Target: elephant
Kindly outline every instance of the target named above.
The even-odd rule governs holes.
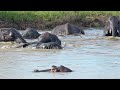
[[[0,42],[5,42],[14,41],[18,43],[27,43],[23,38],[21,34],[14,28],[0,28]]]
[[[119,16],[111,16],[111,18],[110,16],[106,22],[104,33],[104,36],[111,36],[116,37],[116,36],[120,37],[120,20]]]
[[[23,35],[22,33],[23,38],[28,39],[34,39],[38,38],[41,34],[40,34],[33,28],[27,28],[23,33]]]
[[[55,42],[50,42],[46,43],[37,43],[36,48],[47,49],[62,49],[61,45],[60,45]]]
[[[55,27],[51,32],[53,34],[62,36],[67,35],[76,35],[83,34],[84,36],[85,32],[77,26],[74,25],[69,23],[65,23],[67,24],[60,25]]]
[[[61,42],[59,38],[55,35],[52,34],[48,32],[44,32],[46,33],[42,33],[38,38],[38,41],[34,42],[26,43],[16,46],[16,48],[24,47],[22,48],[24,48],[30,45],[31,45],[36,48],[39,49],[39,48],[42,49],[62,49]]]
[[[58,66],[52,65],[51,69],[40,70],[36,69],[32,72],[74,72],[72,70],[62,65]]]
[[[46,33],[42,33],[38,38],[38,41],[44,43],[52,42],[56,42],[57,44],[61,45],[61,42],[59,38],[55,35],[48,32],[44,32]]]

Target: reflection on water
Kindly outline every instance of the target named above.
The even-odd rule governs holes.
[[[86,35],[78,36],[74,36],[70,35],[70,36],[59,37],[61,40],[64,47],[62,50],[47,50],[28,48],[19,48],[15,49],[10,47],[15,46],[15,43],[0,43],[0,78],[25,78],[44,79],[79,79],[83,78],[82,79],[107,78],[120,78],[120,51],[120,42],[119,38],[115,39],[108,37],[103,37],[103,30],[95,29],[91,29],[93,30],[86,29],[88,30],[85,30]],[[68,67],[74,71],[75,72],[67,73],[51,73],[49,72],[35,73],[31,72],[35,69],[46,69],[51,67],[53,65],[64,65]]]

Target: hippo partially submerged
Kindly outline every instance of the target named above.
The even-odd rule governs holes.
[[[26,43],[16,46],[16,48],[24,47],[24,48],[30,45],[31,45],[36,48],[47,49],[62,49],[61,42],[59,38],[55,35],[52,34],[48,32],[44,32],[46,33],[43,33],[39,36],[38,41],[34,42]]]
[[[69,23],[65,23],[67,24],[60,25],[55,27],[51,32],[53,34],[62,36],[67,35],[74,35],[85,34],[85,32],[83,30],[76,26]]]
[[[58,67],[54,65],[51,67],[51,69],[40,70],[36,69],[32,72],[74,72],[72,70],[62,65],[58,66]]]
[[[23,35],[22,33],[23,38],[28,39],[35,39],[39,37],[40,35],[37,31],[36,29],[32,28],[27,28],[23,33]]]
[[[21,34],[14,28],[0,28],[0,42],[4,42],[15,41],[18,43],[27,43],[23,38]]]

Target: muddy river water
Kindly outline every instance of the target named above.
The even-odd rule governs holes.
[[[7,48],[8,45],[8,47],[13,44],[9,43],[0,43],[0,78],[3,79],[115,79],[120,78],[120,38],[114,39],[107,37],[103,37],[103,30],[101,29],[87,29],[83,31],[85,31],[86,35],[78,36],[71,36],[73,35],[67,36],[63,36],[65,37],[59,36],[59,37],[62,42],[62,45],[65,47],[61,50],[54,50],[56,49],[50,50],[46,50],[31,48],[32,47],[26,48],[16,48],[18,49],[11,48]],[[53,73],[47,72],[33,73],[32,71],[35,69],[46,69],[51,67],[53,65],[63,65],[73,70],[73,72],[67,73]]]

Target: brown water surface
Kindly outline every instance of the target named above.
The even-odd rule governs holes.
[[[45,50],[37,49],[39,50],[30,47],[28,48],[19,48],[15,49],[9,47],[13,46],[13,43],[0,43],[0,78],[3,79],[32,79],[81,79],[97,79],[95,78],[102,79],[110,78],[111,79],[120,78],[120,38],[103,37],[103,30],[99,29],[86,29],[85,31],[86,35],[78,36],[71,36],[73,35],[63,37],[59,36],[61,40],[64,47],[62,50]],[[31,72],[35,69],[46,69],[51,67],[53,65],[63,65],[73,70],[75,72],[67,73],[51,73],[47,72],[35,73]]]

